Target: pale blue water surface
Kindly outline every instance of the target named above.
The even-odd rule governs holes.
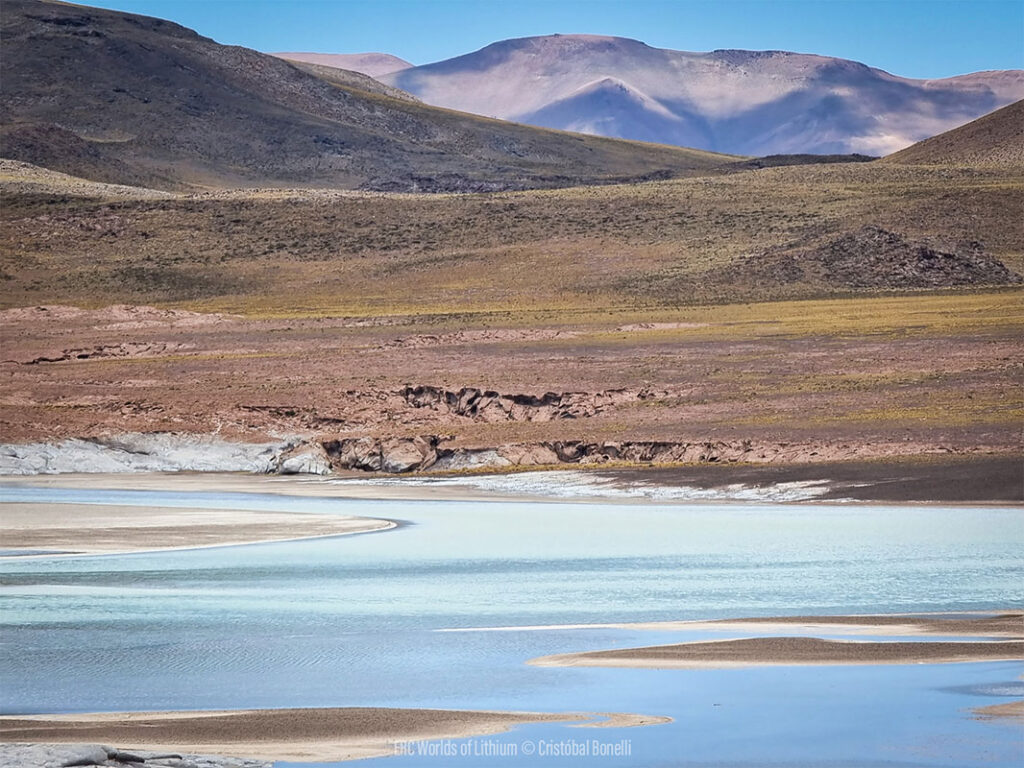
[[[525,726],[487,741],[516,747],[516,756],[399,756],[375,764],[397,767],[449,765],[498,766],[841,765],[1020,766],[1022,753],[1020,726],[974,720],[969,709],[1024,696],[1024,664],[1010,663],[673,671],[529,667],[524,661],[546,654],[723,636],[714,634],[601,628],[442,632],[438,630],[754,616],[988,610],[1024,605],[1024,528],[1020,509],[798,505],[670,505],[346,500],[229,493],[181,493],[7,488],[0,500],[316,511],[402,520],[405,526],[381,533],[284,543],[116,556],[64,558],[0,558],[0,708],[5,713],[325,706],[389,706],[577,712],[633,712],[674,717],[671,724],[629,729],[580,729],[550,724]],[[627,756],[537,757],[537,745],[565,740],[631,743]]]

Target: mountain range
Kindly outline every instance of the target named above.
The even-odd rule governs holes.
[[[929,137],[1024,96],[1024,71],[990,72],[934,81],[908,81],[854,62],[781,52],[716,51],[702,55],[662,50],[628,39],[574,35],[503,41],[466,56],[417,68],[386,54],[267,54],[217,43],[170,21],[46,0],[4,0],[1,17],[0,156],[96,181],[166,189],[195,189],[240,186],[297,186],[388,191],[493,191],[641,181],[797,163],[848,160],[901,148],[917,137]],[[1012,119],[983,124],[964,146],[981,147],[998,163],[1014,162],[1022,137],[1005,133]],[[961,153],[962,139],[953,153],[937,145],[903,160]],[[747,155],[785,154],[752,160],[707,149],[727,149]],[[365,74],[395,69],[375,79]]]
[[[410,93],[429,104],[539,126],[744,155],[807,153],[858,153],[882,156],[967,122],[1024,97],[1024,70],[981,72],[943,79],[919,80],[899,77],[857,62],[824,56],[777,51],[718,50],[699,53],[654,48],[634,39],[588,35],[553,35],[501,41],[463,56],[380,75],[381,81]]]
[[[221,45],[175,23],[138,15],[41,0],[4,0],[0,17],[0,66],[0,155],[93,180],[170,189],[236,186],[297,186],[406,191],[478,191],[563,186],[674,177],[732,160],[703,152],[556,132],[430,107],[361,75],[313,63],[293,63],[245,48]]]

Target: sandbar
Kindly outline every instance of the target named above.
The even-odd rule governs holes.
[[[1024,699],[976,708],[973,711],[977,719],[988,720],[1007,720],[1024,724]]]
[[[816,665],[949,663],[1024,660],[1024,613],[1016,610],[972,614],[907,614],[773,617],[703,621],[601,625],[607,627],[640,630],[714,631],[753,633],[759,636],[544,656],[530,661],[534,666],[601,666],[667,668],[715,668],[778,665]],[[811,633],[848,635],[865,634],[884,636],[941,635],[945,637],[992,638],[964,640],[866,641],[842,639],[825,639],[806,635]],[[795,637],[764,634],[799,630],[804,634]]]
[[[886,642],[831,640],[809,637],[756,637],[564,654],[541,657],[530,661],[533,666],[598,666],[691,669],[761,666],[828,665],[926,664],[1024,660],[1024,640],[980,641],[944,641]]]
[[[86,743],[115,743],[119,748],[197,754],[215,754],[271,760],[306,761],[336,761],[395,755],[397,742],[460,738],[500,733],[524,723],[589,721],[579,725],[603,727],[625,727],[668,722],[671,718],[622,714],[608,715],[608,720],[592,722],[596,714],[511,712],[381,708],[306,708],[288,709],[221,711],[113,713],[15,716],[0,717],[0,742]]]
[[[0,547],[8,557],[23,553],[54,553],[62,555],[89,555],[213,547],[365,533],[394,528],[398,523],[382,519],[311,513],[110,505],[11,502],[0,505]]]

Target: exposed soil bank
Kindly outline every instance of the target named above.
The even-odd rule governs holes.
[[[200,436],[174,435],[127,435],[101,440],[0,447],[0,475],[109,475],[163,472],[242,472],[277,475],[327,475],[337,478],[362,478],[362,483],[323,485],[323,495],[369,498],[499,498],[506,497],[575,499],[615,497],[622,500],[765,501],[838,500],[871,502],[1024,503],[1024,459],[1016,454],[883,455],[872,459],[834,460],[830,451],[811,452],[807,446],[777,446],[775,454],[746,444],[624,443],[611,444],[539,443],[468,451],[446,449],[439,438],[361,439],[320,443],[293,440],[272,444],[227,443]],[[531,469],[573,469],[577,472],[532,472],[515,481],[509,473]],[[286,491],[302,494],[313,488],[308,481]],[[668,466],[650,460],[652,453],[669,461],[679,462]],[[409,482],[399,482],[395,474],[412,475]],[[795,487],[803,491],[796,495],[782,492]],[[105,488],[120,484],[106,479]],[[887,446],[868,446],[879,452]]]
[[[830,488],[816,497],[819,502],[839,498],[861,501],[890,501],[894,502],[937,501],[956,503],[981,502],[1024,502],[1024,457],[1017,455],[962,455],[950,456],[889,457],[884,459],[796,464],[698,466],[600,470],[600,475],[624,484],[640,482],[668,486],[691,486],[703,489],[714,489],[733,484],[759,486],[792,482],[825,482]]]
[[[750,440],[660,441],[612,441],[552,440],[524,443],[508,443],[490,447],[473,448],[452,446],[440,435],[422,435],[414,437],[377,438],[367,437],[326,440],[320,443],[331,466],[337,469],[358,469],[396,473],[430,469],[443,470],[571,465],[594,465],[618,463],[633,465],[696,464],[779,464],[845,460],[918,454],[923,446],[896,443],[822,442],[776,443]],[[307,452],[309,447],[299,447],[297,453]]]
[[[720,444],[733,454],[746,442],[786,463],[915,454],[1020,451],[1020,292],[773,303],[680,309],[416,315],[241,316],[135,306],[88,309],[50,305],[3,311],[4,346],[0,369],[0,433],[5,443],[25,445],[102,436],[215,434],[227,442],[272,444],[296,437],[311,441],[439,439],[439,449],[483,459],[489,449],[527,447],[500,458],[514,466],[537,447],[630,444],[652,454],[640,461],[677,461],[677,448]]]

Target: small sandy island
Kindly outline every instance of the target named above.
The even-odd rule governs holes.
[[[27,556],[46,553],[67,555],[100,554],[222,546],[262,542],[345,535],[385,530],[397,526],[391,520],[309,513],[78,504],[4,503],[0,515],[0,550],[4,556]]]
[[[759,637],[602,651],[547,656],[530,661],[534,666],[601,666],[667,668],[717,668],[774,665],[813,665],[946,663],[984,661],[1003,661],[1024,660],[1024,641],[1007,640],[980,642],[965,641],[953,642],[880,642],[818,639],[810,637]]]
[[[671,718],[628,714],[539,713],[377,708],[314,708],[300,709],[11,716],[0,717],[0,741],[11,743],[115,743],[125,750],[227,755],[267,760],[310,761],[340,761],[396,754],[396,743],[439,739],[460,738],[500,733],[524,723],[553,722],[577,723],[582,727],[628,727],[669,722]]]
[[[944,663],[1024,660],[1024,613],[1006,612],[992,615],[942,615],[820,616],[739,619],[720,621],[617,625],[637,629],[717,630],[751,632],[808,630],[838,634],[909,635],[928,633],[956,637],[988,637],[1013,639],[963,640],[868,641],[824,639],[808,636],[760,636],[554,655],[533,659],[529,663],[536,666],[595,666],[673,668],[710,668],[774,665],[811,665]]]
[[[833,634],[862,634],[896,636],[937,634],[947,636],[1024,638],[1024,611],[1000,611],[987,613],[969,614],[907,614],[763,617],[701,621],[639,623],[614,625],[618,627],[632,629],[673,630],[739,631],[756,633],[792,631],[797,628],[803,632],[819,632]]]
[[[1022,724],[1024,724],[1024,700],[1018,700],[984,707],[980,707],[973,710],[977,719],[984,720],[1008,720]]]

